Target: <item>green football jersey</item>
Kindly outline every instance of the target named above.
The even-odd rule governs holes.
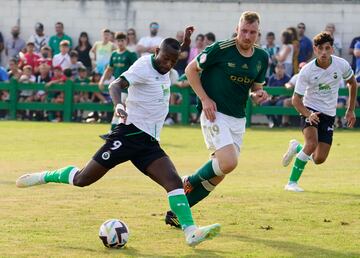
[[[217,42],[209,46],[201,53],[197,57],[197,65],[202,69],[201,78],[202,86],[209,97],[216,102],[218,111],[227,115],[239,118],[245,117],[245,110],[250,88],[256,83],[264,83],[266,73],[268,66],[268,54],[261,48],[254,46],[254,51],[252,57],[245,57],[241,55],[236,46],[235,38]],[[199,110],[203,109],[200,102]]]
[[[120,54],[117,50],[113,52],[112,53],[110,58],[109,67],[113,68],[113,74],[115,78],[118,78],[123,72],[127,71],[132,64],[137,60],[137,56],[136,53],[126,50]]]

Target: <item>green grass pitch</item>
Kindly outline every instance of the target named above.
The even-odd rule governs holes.
[[[24,173],[56,168],[71,164],[82,167],[103,143],[98,135],[106,132],[110,126],[60,123],[0,122],[0,257],[360,257],[360,135],[358,130],[335,130],[333,147],[326,163],[319,166],[308,163],[300,182],[306,193],[289,193],[282,189],[289,176],[289,168],[281,167],[281,157],[291,138],[303,139],[300,129],[277,130],[247,129],[238,166],[210,196],[192,209],[197,224],[222,223],[221,235],[215,239],[193,248],[186,246],[182,232],[164,225],[163,216],[168,207],[165,191],[135,169],[131,163],[122,164],[112,170],[103,179],[88,187],[82,188],[51,184],[25,189],[16,189],[15,179]],[[199,127],[179,127],[165,127],[162,133],[162,146],[172,159],[181,175],[189,174],[208,159],[209,153],[205,148]],[[104,247],[98,237],[98,230],[101,223],[110,218],[118,218],[126,222],[130,229],[130,239],[125,249],[111,250]]]

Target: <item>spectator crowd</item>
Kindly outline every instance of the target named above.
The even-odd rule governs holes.
[[[55,25],[55,34],[50,36],[45,33],[44,24],[37,22],[34,28],[34,33],[25,41],[21,36],[20,26],[11,27],[11,37],[5,40],[0,31],[0,58],[3,51],[6,57],[7,67],[0,67],[0,81],[5,82],[13,80],[23,83],[43,83],[46,89],[51,89],[52,85],[64,84],[68,79],[80,84],[92,85],[99,88],[101,92],[88,93],[80,92],[74,94],[73,99],[74,103],[85,102],[91,102],[108,103],[112,101],[109,96],[104,90],[104,86],[119,76],[133,64],[137,58],[144,55],[153,54],[163,38],[159,34],[160,26],[156,21],[149,24],[149,35],[137,39],[136,30],[132,28],[127,29],[126,32],[114,32],[108,29],[102,29],[100,39],[92,43],[87,32],[81,32],[77,41],[73,40],[65,31],[63,23],[58,21]],[[270,87],[284,87],[290,89],[294,87],[299,70],[309,61],[313,58],[312,40],[306,36],[306,25],[302,21],[297,26],[284,29],[280,36],[281,45],[275,44],[276,36],[274,32],[266,32],[265,44],[261,45],[261,35],[259,34],[258,45],[266,50],[269,56],[269,64],[266,77],[266,84]],[[194,38],[191,46],[182,50],[178,61],[171,73],[172,83],[179,87],[189,87],[184,71],[187,64],[209,45],[216,41],[215,33],[209,32],[205,34],[197,34]],[[64,103],[64,95],[62,91],[34,90],[29,89],[19,92],[18,102],[37,102]],[[62,121],[62,112],[24,111],[18,113],[18,119]],[[352,40],[348,52],[352,57],[351,65],[354,70],[357,80],[360,81],[360,35]],[[343,56],[343,47],[341,41],[336,34],[335,24],[329,23],[324,26],[324,30],[329,32],[334,38],[334,55]],[[291,99],[287,96],[271,96],[261,105],[291,107]],[[291,119],[286,116],[267,116],[269,127],[285,127],[291,125]],[[181,102],[182,98],[180,94],[172,94],[170,104],[177,104]],[[77,121],[84,121],[85,115],[82,110],[73,115],[73,119]],[[170,124],[176,123],[178,119],[176,114],[170,114],[165,123]],[[9,92],[0,90],[0,101],[9,101]],[[182,42],[184,34],[180,29],[173,37]],[[347,97],[340,97],[338,103],[339,107],[346,106]],[[337,126],[341,127],[343,123],[342,118],[337,118]],[[190,100],[191,105],[196,103],[194,92]],[[2,119],[8,115],[3,109],[0,113]],[[198,118],[193,115],[190,122],[196,122]],[[127,94],[125,90],[123,96],[125,100]]]

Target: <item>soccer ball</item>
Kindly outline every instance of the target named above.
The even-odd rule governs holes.
[[[123,222],[117,219],[110,219],[106,221],[100,226],[99,232],[99,236],[105,246],[109,248],[120,248],[124,246],[128,241],[129,235],[129,230],[126,224]]]

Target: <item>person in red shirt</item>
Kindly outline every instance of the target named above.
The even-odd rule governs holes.
[[[34,71],[36,64],[37,60],[41,57],[34,52],[35,46],[34,42],[28,42],[26,48],[26,52],[23,57],[23,61],[22,66],[23,67],[27,65],[30,65],[33,71]]]
[[[54,74],[50,82],[46,83],[46,87],[50,90],[51,86],[55,84],[64,84],[66,80],[66,76],[63,73],[61,66],[56,66],[52,69]],[[63,103],[64,101],[64,92],[62,91],[51,91],[47,93],[48,100],[49,102],[56,103]],[[61,112],[56,112],[56,116],[55,119],[52,113],[49,114],[49,119],[54,122],[60,122],[62,119]]]

